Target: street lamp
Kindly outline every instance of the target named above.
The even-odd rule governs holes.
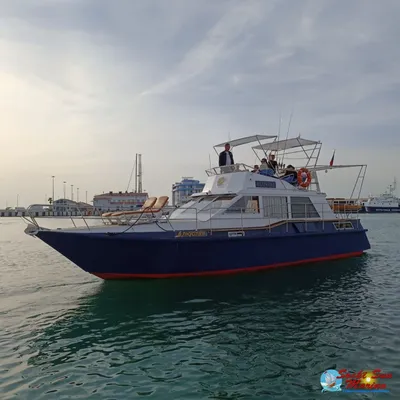
[[[66,199],[66,181],[63,181],[64,196],[64,199]]]
[[[77,202],[79,202],[79,188],[77,188]]]
[[[73,186],[71,183],[71,199],[73,202]]]
[[[55,197],[54,193],[55,189],[54,186],[55,180],[55,176],[52,176],[52,203],[54,203],[54,195]]]

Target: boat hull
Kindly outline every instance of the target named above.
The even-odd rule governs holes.
[[[365,209],[367,213],[400,213],[400,207],[379,207],[369,206],[365,206]]]
[[[353,221],[354,229],[337,230],[332,223],[323,222],[311,223],[296,223],[282,224],[271,229],[254,229],[237,232],[219,231],[208,232],[204,231],[188,233],[166,232],[144,234],[134,233],[127,233],[112,235],[105,233],[75,233],[64,231],[40,231],[35,235],[55,249],[85,271],[104,279],[125,279],[158,278],[228,274],[251,271],[359,256],[370,247],[366,232],[359,222]]]

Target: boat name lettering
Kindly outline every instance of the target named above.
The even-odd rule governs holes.
[[[261,188],[276,188],[276,182],[268,181],[255,181],[255,186]]]
[[[239,231],[241,232],[228,232],[228,237],[241,237],[245,236],[245,232],[243,231]]]
[[[207,232],[205,231],[179,231],[176,235],[177,238],[182,237],[202,237],[207,236]]]

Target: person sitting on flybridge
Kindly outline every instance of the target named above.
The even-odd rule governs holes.
[[[221,171],[225,172],[229,172],[232,168],[231,165],[234,165],[234,161],[232,152],[230,150],[230,144],[226,142],[225,146],[225,150],[220,153],[219,156],[219,167],[221,167]]]
[[[264,157],[261,161],[261,163],[259,169],[259,173],[262,175],[268,176],[272,176],[274,175],[274,171],[270,166],[267,161]]]
[[[252,172],[253,173],[259,173],[259,166],[258,165],[254,165]]]
[[[281,179],[295,186],[297,185],[297,172],[293,166],[292,165],[288,165],[285,170],[285,172]]]

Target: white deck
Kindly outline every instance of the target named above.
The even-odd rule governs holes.
[[[192,200],[174,211],[169,216],[156,219],[144,218],[137,220],[124,221],[122,216],[118,225],[103,225],[89,228],[90,232],[152,232],[192,230],[242,229],[246,228],[267,227],[282,221],[301,220],[331,220],[337,218],[326,199],[325,194],[299,188],[279,179],[243,171],[211,176],[207,180],[202,192],[192,196]],[[69,228],[68,232],[88,232],[88,227],[84,228]],[[297,215],[293,214],[292,203],[296,200]]]

